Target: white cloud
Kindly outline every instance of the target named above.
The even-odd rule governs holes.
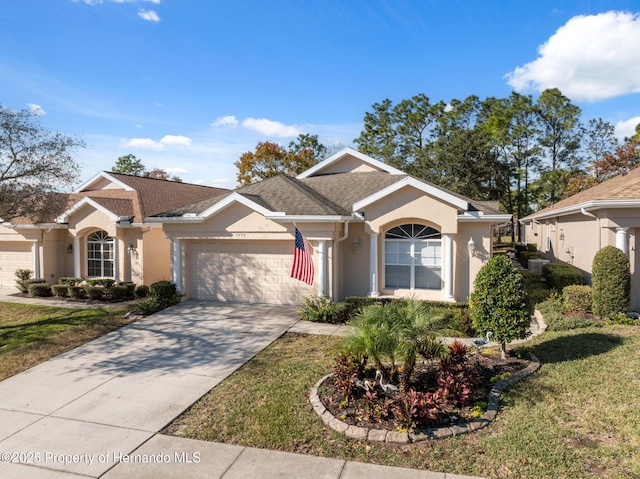
[[[139,149],[153,150],[158,151],[164,149],[164,145],[151,139],[143,138],[134,138],[127,141],[123,142],[123,146],[128,147]]]
[[[262,134],[270,136],[287,137],[295,137],[302,133],[297,127],[288,125],[275,121],[262,118],[263,119],[257,119],[249,117],[241,122],[243,127],[257,131]]]
[[[217,127],[229,127],[234,128],[238,126],[239,122],[237,118],[232,115],[228,115],[230,116],[226,116],[218,117],[210,126]]]
[[[208,186],[227,189],[235,189],[237,185],[236,181],[235,179],[225,178],[214,178],[208,185]]]
[[[595,15],[582,15],[573,17],[543,44],[539,49],[539,58],[518,68],[506,75],[509,84],[517,91],[541,91],[548,88],[557,87],[567,96],[573,100],[597,101],[640,91],[640,15],[631,13],[611,11]]]
[[[627,120],[617,122],[615,126],[615,136],[621,141],[623,141],[625,137],[630,137],[635,134],[635,129],[638,124],[640,124],[640,116],[636,116]]]
[[[27,105],[30,111],[37,116],[43,116],[47,114],[47,113],[41,106],[41,105],[31,103],[27,103]]]
[[[160,140],[160,144],[166,145],[189,146],[191,146],[192,142],[190,138],[184,136],[166,135]]]
[[[188,173],[188,170],[184,168],[180,167],[164,167],[163,170],[170,174],[183,174]]]
[[[165,150],[167,146],[188,147],[192,145],[192,140],[189,138],[184,136],[166,135],[159,141],[147,138],[135,138],[121,142],[124,147],[132,147],[132,148],[148,150],[159,151]]]
[[[160,21],[160,18],[157,13],[153,10],[146,10],[142,9],[138,11],[138,16],[143,19],[147,21],[158,22]]]

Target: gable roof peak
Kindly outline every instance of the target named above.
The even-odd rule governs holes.
[[[376,170],[384,172],[393,175],[405,175],[405,173],[397,169],[378,160],[376,160],[350,147],[346,147],[303,172],[296,177],[298,179],[302,179],[323,174],[322,171],[342,160],[345,158],[350,157],[354,158]]]

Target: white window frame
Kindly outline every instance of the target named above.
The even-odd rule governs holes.
[[[87,246],[87,276],[90,278],[115,278],[115,239],[109,236],[107,232],[103,230],[98,230],[88,235],[86,240]],[[100,273],[99,275],[91,274],[95,272],[96,264],[89,265],[92,262],[97,262],[97,267]],[[107,271],[110,264],[111,274],[104,274]]]
[[[434,228],[426,225],[415,223],[408,223],[392,228],[385,233],[384,246],[385,290],[403,289],[431,291],[442,290],[442,244],[441,233]],[[416,287],[416,266],[423,266],[436,271],[441,280],[438,288],[428,288]],[[409,288],[390,285],[387,282],[387,266],[402,266],[409,267]],[[409,244],[409,253],[410,259],[409,263],[387,261],[388,253],[393,254],[393,252],[388,252],[388,244],[392,243],[397,244]],[[416,254],[416,245],[424,245],[428,247],[439,247],[440,254],[435,256],[434,265],[426,265],[417,261]],[[405,237],[398,236],[388,237],[389,232],[397,228],[399,228],[406,233]],[[420,234],[429,230],[434,232],[428,235]],[[411,232],[407,231],[409,226],[411,226]]]

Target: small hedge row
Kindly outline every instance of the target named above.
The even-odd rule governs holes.
[[[542,275],[546,281],[549,288],[561,292],[566,286],[573,285],[583,285],[584,281],[583,274],[581,270],[571,265],[564,263],[545,263],[542,268]]]

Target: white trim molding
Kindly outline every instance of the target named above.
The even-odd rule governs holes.
[[[462,199],[452,194],[433,185],[425,183],[413,177],[405,177],[399,181],[361,200],[353,205],[353,211],[358,211],[368,206],[405,187],[412,187],[418,190],[464,211],[468,210],[469,206],[468,201]]]
[[[92,185],[96,183],[101,179],[105,179],[116,184],[122,188],[126,191],[135,191],[132,187],[117,179],[108,173],[106,172],[100,172],[93,177],[82,184],[75,190],[74,189],[73,193],[78,193],[84,191]]]
[[[89,197],[86,197],[76,203],[55,219],[57,223],[67,223],[69,217],[74,213],[80,209],[85,206],[90,206],[103,213],[112,221],[117,222],[123,218],[115,214]]]
[[[347,147],[339,151],[333,155],[318,163],[309,169],[303,172],[296,177],[298,179],[303,179],[314,175],[320,172],[327,167],[347,156],[351,156],[373,167],[374,168],[393,175],[406,175],[406,173],[401,171],[351,148]]]

